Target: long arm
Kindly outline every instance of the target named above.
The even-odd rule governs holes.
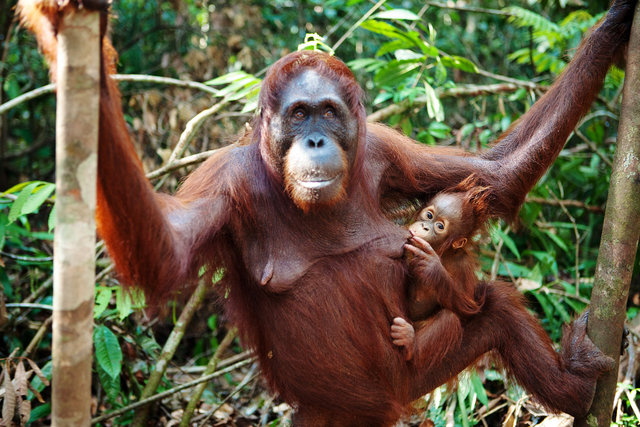
[[[543,97],[499,138],[497,145],[479,157],[462,155],[461,152],[440,150],[416,145],[396,136],[390,140],[389,130],[376,126],[372,126],[373,139],[380,141],[394,140],[394,144],[385,144],[390,162],[397,171],[390,171],[388,186],[392,189],[398,184],[405,187],[397,189],[405,193],[413,191],[407,185],[407,175],[415,188],[427,193],[441,190],[445,186],[454,184],[473,173],[493,189],[490,215],[513,219],[527,193],[545,172],[558,155],[578,121],[587,111],[600,89],[609,67],[624,48],[628,39],[635,0],[616,0],[602,23],[584,40],[573,59],[561,76]]]
[[[191,191],[182,191],[178,197],[156,194],[145,176],[130,139],[122,112],[120,92],[109,75],[115,72],[115,52],[105,37],[108,1],[84,2],[88,8],[90,4],[103,9],[101,16],[102,52],[99,137],[97,221],[99,234],[104,240],[123,282],[141,287],[152,302],[161,300],[182,285],[195,279],[204,245],[211,245],[211,237],[228,222],[227,198],[221,194],[224,184],[215,180],[224,174],[220,167],[222,154],[203,166],[190,185]],[[57,5],[26,1],[20,3],[19,11],[25,25],[34,32],[50,65],[55,65],[56,45]],[[199,183],[205,181],[211,184],[206,191]],[[55,80],[55,68],[51,69],[51,77]],[[210,249],[206,254],[215,259]],[[199,201],[193,202],[196,191]],[[75,7],[73,2],[66,7]],[[201,178],[208,173],[208,179]]]
[[[109,76],[103,73],[100,106],[97,221],[99,234],[104,240],[123,282],[141,287],[151,301],[160,301],[182,285],[194,280],[198,271],[198,255],[209,238],[227,222],[225,197],[213,194],[195,203],[187,198],[156,194],[144,174],[140,163],[135,153],[122,115],[120,97],[114,82]],[[210,182],[215,187],[215,179]]]

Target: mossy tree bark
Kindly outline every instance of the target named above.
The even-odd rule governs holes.
[[[640,154],[640,3],[637,4],[629,45],[618,137],[598,259],[597,263],[588,324],[588,333],[593,342],[604,352],[616,361],[616,368],[601,378],[598,383],[593,403],[589,413],[585,418],[576,420],[575,426],[610,426],[612,407],[617,381],[620,348],[630,282],[640,234]]]

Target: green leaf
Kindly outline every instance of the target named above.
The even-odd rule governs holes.
[[[549,295],[548,298],[556,310],[560,315],[562,319],[563,322],[568,323],[571,321],[571,317],[564,306],[560,301],[560,297],[556,295]]]
[[[413,128],[413,126],[411,122],[408,118],[404,118],[400,123],[400,125],[402,132],[406,135],[411,135]]]
[[[558,235],[547,229],[543,229],[545,230],[541,230],[542,232],[552,240],[553,240],[556,245],[561,248],[564,252],[569,253],[569,249],[567,245]]]
[[[430,123],[428,128],[429,134],[436,138],[443,139],[449,136],[451,131],[450,127],[444,123],[440,122],[434,122],[436,121]]]
[[[532,293],[529,293],[535,297],[542,308],[547,319],[553,319],[553,308],[551,304],[549,303],[547,295],[541,292],[531,292]]]
[[[481,379],[477,373],[478,372],[473,372],[470,378],[473,389],[481,403],[484,405],[488,405],[489,401]]]
[[[511,15],[508,21],[514,22],[520,27],[528,26],[532,27],[536,31],[540,31],[552,33],[558,33],[561,31],[559,26],[546,18],[536,13],[518,6],[512,6],[502,9]]]
[[[22,208],[21,214],[24,215],[29,214],[37,210],[49,197],[55,190],[55,184],[45,183],[36,189],[28,199]]]
[[[21,190],[16,199],[13,203],[10,210],[9,215],[9,223],[14,222],[18,217],[22,215],[23,207],[31,196],[33,190],[41,184],[38,180],[37,182],[32,182],[27,185]]]
[[[259,92],[260,86],[260,82],[256,82],[255,84],[250,84],[239,90],[233,95],[228,99],[231,101],[235,101],[240,99],[252,97],[253,99]]]
[[[365,21],[360,25],[363,29],[395,39],[402,37],[398,30],[393,26],[385,22],[370,19]]]
[[[466,72],[475,73],[479,70],[474,63],[467,59],[463,57],[457,56],[442,56],[441,59],[444,65],[450,68],[456,68]]]
[[[248,75],[243,78],[237,80],[220,90],[218,94],[219,98],[225,96],[229,94],[233,94],[229,100],[236,100],[243,97],[245,93],[246,93],[253,89],[255,85],[259,85],[260,80],[252,76]]]
[[[478,138],[482,145],[485,146],[489,143],[490,139],[493,135],[491,130],[489,129],[484,129],[478,136]]]
[[[395,51],[395,56],[397,60],[401,60],[418,61],[423,62],[425,59],[424,55],[420,54],[408,49],[399,49]]]
[[[393,60],[379,70],[373,79],[381,86],[396,86],[403,81],[408,73],[419,67],[421,63],[417,61],[403,61]]]
[[[97,366],[98,377],[106,394],[109,401],[115,403],[120,393],[120,380],[119,376],[114,378],[100,366]]]
[[[258,99],[257,94],[253,97],[250,93],[247,97],[248,100],[241,110],[241,113],[249,113],[253,112],[257,109],[258,105]]]
[[[34,423],[34,422],[47,416],[51,413],[51,403],[47,402],[32,409],[30,413],[30,417],[28,423],[29,424]]]
[[[388,10],[380,12],[374,15],[373,18],[385,19],[394,20],[403,20],[416,21],[422,19],[417,15],[409,10],[403,9],[391,9],[393,10]]]
[[[101,314],[105,311],[108,306],[112,296],[113,292],[113,288],[104,286],[96,286],[96,292],[94,310],[94,318],[99,318]]]
[[[425,88],[426,102],[427,112],[429,117],[436,120],[436,121],[441,122],[444,120],[444,113],[442,105],[435,91],[431,85],[425,81],[423,82]]]
[[[160,349],[161,351],[161,346],[157,343],[153,337],[146,335],[136,339],[141,348],[149,355],[154,358],[158,356]]]
[[[443,65],[441,61],[437,61],[435,71],[435,84],[437,85],[441,85],[446,82],[447,76],[447,70],[445,66]]]
[[[456,390],[457,395],[457,399],[459,406],[461,414],[460,415],[460,419],[463,427],[468,427],[469,425],[468,418],[469,420],[469,415],[465,401],[466,395],[463,391],[459,384],[457,391]]]
[[[413,43],[404,39],[395,39],[381,45],[379,49],[376,52],[376,57],[380,57],[384,55],[395,51],[401,49],[409,48],[414,47]]]
[[[368,71],[371,71],[376,69],[383,65],[385,62],[378,59],[370,58],[363,58],[361,59],[356,59],[348,63],[349,68],[353,71],[364,69]]]
[[[254,77],[253,76],[243,71],[234,71],[205,82],[204,84],[213,86],[218,85],[228,84],[237,81],[241,79],[245,79],[250,76],[250,77]]]
[[[118,313],[119,319],[121,321],[131,314],[133,312],[132,307],[132,302],[131,295],[127,291],[122,288],[118,288],[116,291],[116,309]]]
[[[31,181],[26,181],[28,182],[23,182],[15,185],[7,190],[1,194],[0,193],[0,197],[6,194],[13,194],[18,192],[24,188],[26,186],[32,183]]]
[[[500,228],[497,226],[490,229],[490,235],[492,240],[496,245],[501,239],[506,247],[515,255],[518,260],[520,260],[520,253],[515,243],[511,237]]]
[[[111,378],[115,379],[119,377],[121,370],[121,366],[123,358],[122,352],[117,337],[109,328],[104,325],[99,325],[95,328],[93,336],[96,360],[98,366],[104,370]]]
[[[380,104],[392,98],[393,98],[393,93],[389,92],[381,92],[376,95],[375,99],[371,102],[371,105],[375,106]]]
[[[50,232],[54,229],[55,225],[56,211],[56,204],[54,204],[50,212],[48,220],[48,231]]]

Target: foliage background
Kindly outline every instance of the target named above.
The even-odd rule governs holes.
[[[120,56],[119,73],[146,74],[209,83],[218,93],[152,83],[128,82],[121,83],[126,117],[146,170],[151,172],[166,163],[188,121],[201,111],[224,99],[225,105],[202,126],[184,155],[207,151],[232,142],[251,118],[256,93],[255,84],[270,64],[302,43],[309,32],[325,36],[324,44],[337,47],[335,53],[351,65],[368,95],[368,111],[422,143],[460,146],[473,152],[484,149],[541,95],[571,57],[583,34],[607,8],[606,1],[462,1],[447,6],[429,1],[246,1],[132,1],[115,2],[112,37]],[[599,99],[572,136],[557,161],[532,192],[516,224],[496,223],[482,245],[481,256],[484,275],[508,279],[523,291],[548,333],[558,342],[563,325],[588,305],[597,254],[618,121],[622,71],[612,68]],[[51,93],[19,105],[0,116],[0,191],[8,190],[0,197],[0,356],[5,378],[15,378],[20,354],[30,358],[47,376],[50,357],[50,328],[52,236],[51,219],[54,194],[55,100]],[[122,292],[99,243],[95,340],[95,413],[99,415],[138,400],[145,380],[183,305],[173,305],[174,316],[152,320],[144,318],[141,297]],[[418,404],[416,414],[406,422],[413,425],[430,418],[435,424],[488,425],[544,422],[545,417],[517,386],[506,387],[501,372],[484,363],[476,372],[463,374],[458,389],[440,389]],[[278,425],[289,420],[291,409],[265,391],[248,366],[213,380],[202,395],[200,410],[213,412],[205,423]],[[0,15],[0,104],[48,83],[47,69],[32,37],[19,27],[12,13]],[[179,346],[159,388],[168,388],[197,376],[229,329],[218,305],[206,297]],[[640,416],[634,402],[638,373],[635,353],[639,329],[640,282],[635,275],[628,305],[630,345],[622,363],[620,397],[615,415],[619,424],[634,425]],[[153,421],[166,423],[179,419],[190,394],[176,394],[152,410]],[[32,392],[25,400],[33,403],[30,418],[34,424],[47,424],[47,387],[37,375],[29,379],[42,396],[42,404]],[[173,191],[190,168],[183,168],[153,182],[165,191]],[[242,351],[236,342],[222,354],[227,359]],[[118,425],[131,421],[131,410],[115,420]],[[11,11],[15,1],[0,1],[0,10]]]

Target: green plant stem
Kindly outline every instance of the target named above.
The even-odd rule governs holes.
[[[184,333],[194,314],[202,302],[209,286],[210,282],[206,280],[201,280],[183,310],[174,328],[169,336],[160,356],[156,362],[142,393],[140,399],[143,400],[152,396],[155,392],[165,372],[167,367],[183,337]],[[132,425],[134,427],[141,427],[146,426],[150,405],[145,405],[136,413]]]
[[[237,330],[234,328],[229,330],[223,340],[219,345],[214,354],[210,359],[206,368],[202,375],[205,376],[212,374],[216,369],[222,353],[230,346],[237,334]],[[194,412],[207,385],[207,382],[203,382],[197,386],[193,393],[187,406],[184,411],[183,416],[180,423],[180,427],[188,427]]]
[[[616,368],[601,377],[598,382],[593,403],[589,413],[584,418],[576,419],[575,426],[608,426],[611,422],[612,405],[617,381],[619,356],[629,288],[640,232],[640,135],[640,39],[640,3],[637,3],[629,45],[618,138],[612,174],[592,295],[592,302],[588,325],[588,333],[593,342],[605,353],[616,361]]]

